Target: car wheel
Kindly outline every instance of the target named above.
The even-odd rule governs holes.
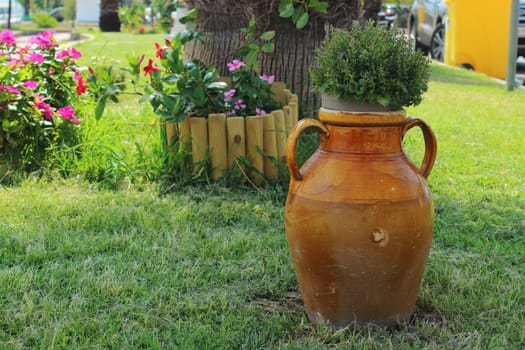
[[[444,61],[445,47],[445,27],[443,24],[439,24],[435,29],[432,35],[430,45],[430,52],[431,58],[436,60],[442,62]]]

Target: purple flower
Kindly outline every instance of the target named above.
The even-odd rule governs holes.
[[[264,75],[264,74],[260,76],[260,80],[261,79],[264,81],[269,82],[267,83],[271,84],[274,82],[275,78],[275,76],[273,75]]]
[[[256,114],[257,116],[261,116],[267,114],[266,111],[262,110],[263,109],[256,108]]]
[[[233,72],[240,68],[244,67],[246,66],[244,62],[240,60],[234,59],[231,63],[227,63],[227,65],[229,69],[230,72]]]
[[[224,92],[224,100],[225,102],[229,102],[231,101],[233,96],[235,95],[236,91],[235,89],[230,89]]]
[[[0,90],[6,90],[10,93],[20,94],[21,93],[20,90],[13,86],[9,85],[1,85],[0,88]]]
[[[238,110],[246,108],[246,104],[244,104],[243,100],[239,100],[237,101],[236,101],[234,105],[234,109]]]
[[[38,82],[30,80],[26,80],[22,85],[24,88],[33,89],[37,88],[38,86]]]
[[[7,46],[11,46],[16,44],[14,36],[14,34],[11,30],[5,29],[0,32],[0,44],[3,44]]]

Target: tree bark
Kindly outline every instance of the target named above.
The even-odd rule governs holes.
[[[121,24],[118,16],[119,0],[101,0],[100,4],[100,8],[99,27],[101,31],[106,32],[120,32],[120,28]]]

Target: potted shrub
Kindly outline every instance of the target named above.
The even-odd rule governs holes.
[[[402,107],[418,104],[427,88],[430,61],[414,50],[401,33],[370,23],[354,24],[350,31],[333,30],[316,56],[317,60],[310,72],[315,91],[324,94],[318,119],[302,119],[288,137],[286,154],[291,177],[285,212],[286,233],[300,288],[309,318],[314,322],[327,322],[336,327],[342,327],[354,322],[391,325],[408,320],[414,308],[430,246],[433,230],[433,204],[426,182],[434,163],[437,148],[435,138],[430,128],[420,119],[407,117]],[[298,138],[305,128],[315,127],[322,134],[319,148],[300,169],[295,160]],[[422,165],[416,166],[403,153],[401,141],[406,132],[416,126],[422,130],[426,147]]]
[[[323,107],[335,109],[334,103],[343,102],[349,105],[340,107],[356,110],[398,110],[403,107],[420,104],[423,94],[426,90],[430,71],[428,59],[418,52],[413,52],[410,42],[399,32],[395,30],[387,30],[382,26],[375,26],[371,21],[363,26],[357,23],[348,31],[333,29],[325,41],[322,49],[317,51],[316,62],[311,70],[311,75],[314,91],[321,93],[323,100]]]

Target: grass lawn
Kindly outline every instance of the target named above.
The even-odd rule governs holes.
[[[339,331],[312,327],[305,315],[285,238],[283,212],[286,190],[280,186],[259,191],[212,186],[188,187],[162,195],[156,182],[143,181],[111,190],[76,179],[46,181],[30,179],[15,185],[0,188],[0,349],[120,349],[127,348],[166,349],[275,349],[522,349],[525,342],[525,150],[525,89],[508,93],[504,86],[476,73],[433,65],[432,81],[423,103],[407,112],[423,119],[433,127],[438,140],[438,157],[429,181],[436,208],[435,234],[413,321],[396,329],[350,328]],[[151,126],[129,132],[141,118],[147,124],[146,110],[131,103],[114,107],[100,123],[85,121],[93,140],[121,145],[122,159],[136,158],[135,137],[157,138]],[[97,54],[121,60],[129,50],[153,52],[152,43],[161,40],[162,36],[97,35],[97,39],[78,45],[86,57]],[[404,142],[408,154],[414,159],[422,158],[422,135],[413,130]]]

